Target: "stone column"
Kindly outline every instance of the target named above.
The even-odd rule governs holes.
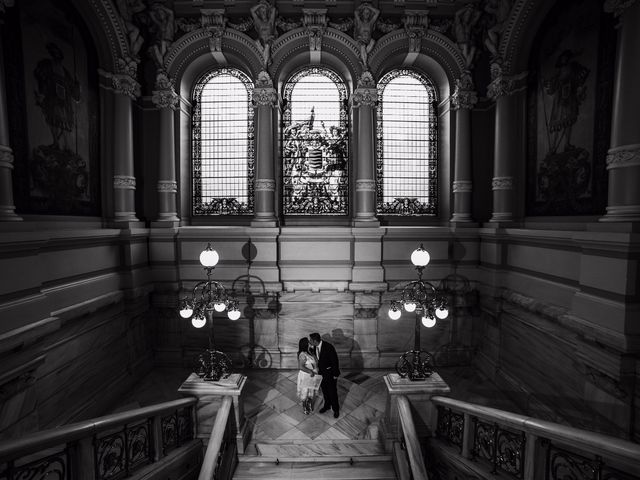
[[[10,146],[8,125],[9,121],[6,98],[6,91],[2,39],[0,34],[0,221],[20,221],[23,219],[15,213],[13,194],[12,172],[13,168],[13,152]],[[2,14],[3,16],[5,6],[12,6],[12,2],[8,2],[5,0],[0,0],[0,30],[2,27],[3,21]]]
[[[454,211],[450,221],[457,223],[472,222],[472,174],[471,151],[471,111],[477,102],[477,97],[470,74],[464,74],[461,78],[457,80],[455,90],[451,98],[451,108],[456,111],[455,159],[453,189],[454,199]]]
[[[607,157],[608,183],[608,203],[605,216],[599,220],[609,222],[635,222],[640,221],[640,149],[640,131],[638,124],[640,117],[640,92],[635,83],[640,76],[640,63],[637,58],[640,47],[640,3],[636,0],[606,0],[605,9],[619,18],[612,116],[611,142]]]
[[[132,113],[132,106],[131,101],[140,94],[140,87],[135,79],[136,63],[122,60],[119,64],[118,73],[103,72],[104,76],[111,79],[114,92],[113,136],[114,142],[113,154],[114,172],[113,182],[114,194],[114,219],[115,223],[130,222],[138,222],[135,210],[135,196],[136,180],[134,174],[133,136]]]
[[[519,138],[518,134],[517,99],[513,96],[516,78],[504,75],[498,66],[495,74],[494,65],[491,70],[493,79],[488,88],[487,95],[496,102],[494,153],[494,164],[492,184],[493,196],[493,210],[490,222],[501,223],[508,223],[514,220],[513,172],[514,164],[519,154],[518,146]]]
[[[354,226],[372,226],[378,223],[375,214],[376,207],[375,190],[375,155],[374,140],[375,136],[374,113],[378,98],[378,93],[371,73],[365,71],[358,81],[358,86],[351,97],[351,105],[355,115],[357,115],[357,150],[355,191],[356,189]]]
[[[175,226],[175,222],[179,222],[176,199],[177,190],[175,156],[175,138],[174,111],[179,108],[179,96],[175,93],[172,82],[165,73],[160,73],[156,82],[157,90],[153,90],[152,102],[160,111],[160,125],[159,138],[160,146],[157,189],[158,195],[158,213],[157,222],[162,222],[153,226]]]
[[[261,227],[275,227],[277,222],[275,214],[275,192],[274,163],[274,111],[278,106],[278,95],[267,72],[262,71],[259,75],[253,94],[253,103],[256,109],[256,161],[254,215],[252,226]]]

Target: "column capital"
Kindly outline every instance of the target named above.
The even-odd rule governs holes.
[[[357,86],[352,95],[350,101],[352,108],[357,108],[361,106],[366,106],[375,107],[378,101],[378,93],[375,82],[371,73],[368,70],[363,72],[357,82]]]
[[[110,80],[112,87],[115,92],[129,97],[134,99],[141,95],[140,85],[136,80],[137,65],[136,60],[119,58],[117,62],[115,73],[105,71],[100,68],[98,71],[100,75]]]
[[[258,75],[254,89],[253,88],[252,102],[255,107],[266,106],[274,107],[278,105],[278,97],[277,92],[273,86],[273,83],[271,78],[267,71],[262,70]]]
[[[152,103],[159,109],[169,108],[175,111],[179,106],[179,97],[174,89],[174,82],[165,71],[159,71],[156,77],[155,88],[152,92]]]
[[[528,72],[524,72],[516,75],[504,75],[502,69],[502,65],[496,62],[491,64],[491,76],[492,80],[487,87],[487,97],[493,100],[497,100],[499,97],[512,95],[521,85],[519,85],[520,81],[526,78]]]
[[[637,0],[605,0],[603,8],[606,13],[612,13],[614,17],[618,17],[624,14],[625,11],[634,4],[635,4]]]
[[[494,177],[492,180],[492,190],[513,190],[513,177],[509,176],[505,176],[503,177]]]
[[[475,90],[474,84],[470,74],[466,71],[461,77],[455,80],[455,86],[454,93],[450,96],[451,105],[454,110],[461,109],[473,109],[478,100],[477,93]]]
[[[611,169],[620,168],[633,167],[640,166],[640,144],[635,144],[631,145],[626,145],[609,149],[606,159],[607,170]]]

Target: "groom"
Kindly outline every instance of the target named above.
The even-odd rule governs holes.
[[[340,373],[338,356],[333,345],[327,342],[323,341],[319,333],[310,333],[310,342],[315,348],[318,359],[318,366],[319,372],[322,376],[321,388],[323,393],[324,401],[323,407],[318,411],[322,414],[332,408],[335,419],[339,417],[339,407],[337,389],[337,379]]]

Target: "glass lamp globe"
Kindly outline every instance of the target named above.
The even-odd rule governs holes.
[[[199,258],[201,264],[205,267],[211,268],[216,266],[219,260],[219,256],[216,250],[212,249],[209,244],[206,249],[202,251]]]
[[[441,308],[436,309],[435,314],[438,319],[445,319],[447,318],[449,313],[447,308],[443,307],[439,307]]]
[[[388,312],[390,319],[394,320],[398,320],[401,316],[401,310],[397,308],[393,307],[391,307]]]
[[[436,325],[436,319],[432,317],[427,316],[423,316],[421,321],[422,321],[423,326],[427,327],[425,328],[430,328]]]
[[[197,315],[199,316],[194,316],[191,321],[192,325],[196,328],[201,328],[205,326],[206,322],[206,318],[201,315]]]
[[[408,302],[404,304],[404,307],[407,312],[413,312],[416,310],[417,306],[415,303],[411,302]]]
[[[216,312],[223,312],[226,308],[226,304],[223,302],[218,302],[214,303],[213,307]]]
[[[193,309],[190,306],[186,305],[181,308],[180,312],[179,312],[181,317],[186,319],[190,317],[193,313]]]
[[[229,319],[234,321],[239,319],[241,315],[240,311],[235,307],[233,309],[229,310],[228,315],[228,317]]]
[[[413,251],[411,255],[411,261],[415,267],[425,267],[429,263],[430,259],[430,254],[421,246]]]

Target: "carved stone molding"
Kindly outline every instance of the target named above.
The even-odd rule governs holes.
[[[160,180],[157,184],[157,192],[173,193],[177,193],[177,182],[172,180]]]
[[[420,53],[422,46],[422,41],[426,36],[429,22],[428,13],[430,12],[423,10],[406,10],[403,19],[405,32],[409,39],[409,53]]]
[[[459,109],[465,109],[472,110],[478,101],[477,92],[472,90],[460,90],[456,88],[450,99],[452,109],[456,110]]]
[[[152,96],[151,100],[154,105],[159,109],[169,108],[176,111],[179,107],[179,95],[172,89],[168,89],[166,90],[156,90],[152,91]]]
[[[113,185],[115,189],[121,189],[136,190],[136,181],[135,177],[131,176],[121,175],[114,175]]]
[[[375,107],[378,101],[378,93],[377,89],[369,88],[357,88],[353,93],[351,97],[351,104],[352,108],[358,108],[362,106],[366,106]]]
[[[472,192],[472,181],[454,181],[452,185],[453,189],[453,193],[463,193]]]
[[[203,30],[209,34],[209,48],[212,54],[221,53],[222,51],[222,41],[226,28],[228,19],[226,18],[224,9],[201,9],[201,25]]]
[[[328,9],[317,9],[303,8],[303,24],[309,38],[309,46],[310,52],[320,52],[322,48],[322,38],[327,28],[328,20],[326,14]]]
[[[606,160],[607,169],[623,168],[640,166],[640,144],[633,144],[609,149]]]
[[[634,4],[635,4],[637,0],[605,0],[604,5],[604,11],[608,13],[612,13],[616,17],[623,15],[626,10]]]
[[[275,180],[269,179],[258,179],[256,180],[255,181],[255,190],[256,192],[261,191],[271,192],[275,191],[276,183],[275,185]]]
[[[0,168],[12,169],[14,168],[13,164],[14,156],[11,148],[4,145],[0,145]]]
[[[492,180],[492,190],[513,190],[513,177],[507,176],[509,177],[494,177]]]
[[[267,106],[274,107],[278,105],[278,95],[276,90],[272,87],[260,88],[257,87],[253,89],[252,102],[255,106]]]
[[[501,75],[491,81],[487,88],[487,97],[493,100],[497,100],[499,97],[511,95],[515,90],[515,83],[513,77]]]
[[[141,95],[140,84],[132,77],[125,74],[112,73],[101,70],[98,72],[106,78],[111,80],[112,87],[115,92],[129,97],[134,99]]]
[[[378,308],[365,308],[361,307],[355,309],[355,318],[377,318],[378,312]]]
[[[375,190],[375,181],[373,180],[356,180],[355,185],[356,183],[356,192],[362,191],[369,192],[374,192]]]

